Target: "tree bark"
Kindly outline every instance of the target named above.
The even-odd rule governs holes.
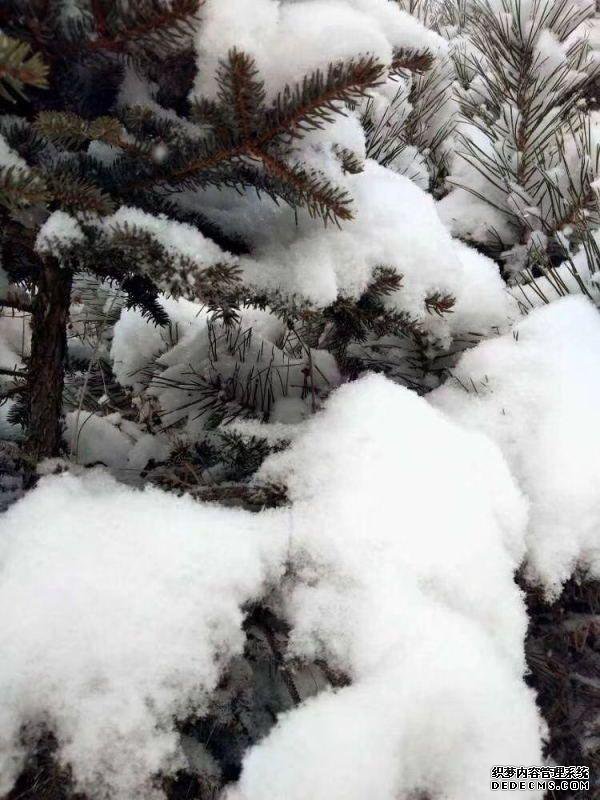
[[[70,303],[72,273],[62,268],[57,260],[46,256],[41,262],[31,319],[32,331],[31,354],[29,361],[28,396],[28,425],[25,447],[28,456],[35,462],[44,458],[59,456],[61,448],[61,419],[67,340],[66,334]]]

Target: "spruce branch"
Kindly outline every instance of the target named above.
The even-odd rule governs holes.
[[[332,149],[341,163],[344,172],[350,174],[357,174],[363,171],[364,167],[363,161],[352,151],[347,148],[334,144]]]
[[[104,116],[91,120],[86,120],[72,112],[65,111],[61,112],[53,111],[39,113],[33,123],[34,130],[54,144],[67,149],[81,148],[93,140],[101,141],[109,145],[122,148],[126,147],[121,124],[116,118]]]
[[[245,53],[239,51],[234,48],[229,52],[227,61],[221,63],[217,75],[217,81],[219,88],[218,98],[222,113],[227,109],[231,109],[233,113],[232,130],[236,139],[248,139],[260,125],[261,119],[265,112],[264,104],[265,100],[264,84],[258,77],[259,73],[252,58]]]
[[[25,98],[24,87],[29,86],[37,88],[47,88],[48,68],[39,53],[32,53],[30,46],[26,43],[0,33],[0,97],[11,102],[15,102],[17,97]]]
[[[259,148],[283,139],[288,142],[296,138],[300,138],[305,132],[322,128],[326,124],[332,122],[335,114],[344,114],[344,105],[356,102],[367,95],[367,90],[375,87],[380,84],[385,73],[385,67],[372,56],[365,56],[354,60],[329,65],[326,74],[319,69],[304,77],[303,81],[279,93],[267,115],[255,142]]]
[[[16,152],[27,164],[34,166],[38,165],[48,143],[35,131],[30,123],[22,118],[11,115],[0,117],[0,133],[6,141],[10,148]]]
[[[27,377],[27,372],[20,370],[15,367],[14,368],[0,367],[0,375],[12,377]]]
[[[37,173],[28,169],[15,166],[0,167],[0,204],[11,210],[46,203],[50,196],[46,185]]]
[[[92,50],[153,56],[171,52],[181,47],[182,41],[189,39],[194,29],[195,19],[203,0],[172,0],[168,4],[157,0],[138,0],[134,3],[120,4],[110,4],[106,10],[103,0],[94,0],[92,4],[93,14],[98,37],[85,41],[84,46]]]
[[[406,72],[421,74],[428,71],[432,68],[434,60],[432,53],[428,50],[421,51],[411,48],[397,48],[394,53],[390,69],[390,76],[393,77]]]
[[[184,121],[178,118],[163,117],[147,106],[126,106],[119,109],[117,113],[120,121],[127,135],[121,135],[117,146],[133,159],[137,159],[136,170],[145,162],[152,165],[156,148],[173,148],[177,151],[181,148],[184,157],[189,146],[188,135],[185,126]]]
[[[6,298],[4,299],[0,299],[0,309],[8,309],[12,311],[16,311],[29,314],[32,310],[32,305],[28,302],[23,300],[11,299]]]
[[[219,68],[219,102],[200,102],[193,105],[192,114],[197,123],[215,125],[211,139],[191,144],[187,153],[180,152],[173,162],[165,164],[161,173],[144,179],[143,184],[163,183],[169,186],[200,186],[214,184],[252,186],[275,197],[282,197],[287,203],[306,207],[310,214],[337,221],[350,219],[349,198],[345,192],[332,186],[325,177],[298,164],[289,165],[275,152],[276,147],[287,146],[307,132],[331,122],[335,114],[344,113],[344,104],[357,101],[370,88],[378,84],[384,72],[384,67],[371,57],[330,65],[326,74],[317,70],[293,87],[288,87],[278,95],[270,108],[263,109],[264,91],[252,58],[233,49]],[[261,165],[267,174],[266,178],[253,166],[253,162]],[[230,107],[235,110],[231,120]]]
[[[22,395],[26,393],[27,389],[26,383],[22,382],[6,388],[3,388],[0,392],[0,406],[6,403],[11,399]]]
[[[292,206],[296,202],[306,208],[311,217],[321,216],[325,222],[329,221],[350,220],[353,215],[349,208],[351,201],[350,196],[346,190],[335,187],[318,170],[307,170],[301,163],[290,166],[281,160],[264,152],[256,154],[262,161],[267,170],[281,185],[279,189],[274,188],[275,193],[287,200]],[[292,188],[294,193],[292,197],[287,197],[288,187]]]
[[[425,306],[428,313],[433,313],[440,317],[445,314],[452,313],[456,302],[455,298],[450,294],[439,292],[435,292],[425,297]]]
[[[46,183],[52,198],[59,207],[67,211],[80,213],[85,215],[89,214],[102,216],[112,214],[115,210],[115,204],[110,195],[105,192],[92,180],[70,173],[66,170],[46,174]]]
[[[316,329],[319,345],[333,351],[342,367],[346,363],[348,346],[352,343],[365,343],[371,334],[379,337],[404,332],[414,324],[406,314],[387,307],[384,299],[400,289],[402,284],[402,276],[392,268],[381,266],[374,270],[371,280],[364,292],[358,300],[342,296],[325,309],[314,311],[304,316],[309,328]]]
[[[194,98],[192,102],[192,117],[195,123],[200,127],[206,127],[211,131],[216,141],[226,141],[231,135],[232,120],[229,108],[214,100],[203,97],[198,98]]]

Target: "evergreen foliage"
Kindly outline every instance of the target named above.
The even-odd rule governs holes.
[[[592,56],[581,25],[593,13],[593,5],[545,0],[528,3],[517,0],[503,0],[500,9],[480,0],[475,3],[446,5],[452,10],[445,22],[451,21],[461,30],[462,38],[454,49],[460,111],[458,153],[469,168],[461,170],[458,184],[490,209],[484,242],[512,273],[537,265],[561,262],[569,251],[569,241],[577,246],[588,231],[598,226],[597,198],[592,186],[598,174],[599,152],[595,137],[591,135],[586,107],[587,95],[597,75],[597,62]]]
[[[367,155],[385,166],[397,167],[402,173],[415,180],[438,196],[445,192],[444,185],[448,173],[449,139],[453,129],[453,115],[445,112],[451,101],[454,72],[452,65],[447,58],[434,57],[428,50],[419,51],[414,49],[402,48],[395,53],[391,73],[399,84],[387,107],[382,111],[377,109],[372,98],[365,105],[363,115],[367,144]],[[429,176],[424,184],[420,172],[420,160],[426,167]]]
[[[18,97],[25,99],[24,89],[29,86],[40,88],[47,88],[47,80],[48,68],[38,53],[31,53],[29,45],[0,33],[0,62],[2,66],[0,72],[0,95],[4,100],[15,102]]]
[[[3,103],[10,102],[16,115],[2,117],[1,132],[12,159],[0,165],[0,198],[3,226],[2,263],[10,278],[28,287],[33,303],[33,342],[24,418],[29,426],[29,443],[34,458],[57,453],[60,443],[59,417],[62,376],[66,355],[65,330],[48,335],[43,312],[34,313],[42,301],[63,304],[54,324],[66,326],[71,280],[59,278],[85,273],[112,282],[125,293],[127,306],[138,306],[159,326],[168,321],[156,299],[158,290],[204,300],[219,318],[230,317],[229,298],[237,278],[235,267],[208,262],[201,271],[191,261],[165,249],[154,235],[126,223],[100,229],[96,220],[125,205],[194,225],[209,237],[236,250],[236,245],[198,214],[183,211],[174,200],[179,193],[207,186],[249,188],[337,224],[351,219],[351,197],[316,169],[290,160],[291,144],[306,133],[330,123],[346,104],[356,102],[381,80],[385,68],[370,56],[330,65],[326,72],[315,71],[281,92],[272,103],[266,102],[262,81],[251,57],[233,48],[218,71],[219,94],[216,101],[195,100],[191,105],[167,96],[165,109],[125,105],[117,102],[118,80],[128,68],[160,82],[161,71],[175,64],[185,86],[193,30],[199,9],[198,0],[176,0],[168,4],[153,0],[125,4],[97,1],[72,7],[32,0],[12,0],[1,11],[0,72]],[[57,210],[75,216],[80,234],[75,239],[50,236],[42,253],[35,237],[50,215]],[[42,373],[56,399],[52,411],[32,408],[45,397],[35,393]],[[108,148],[111,157],[101,159],[96,155],[99,144]],[[48,293],[60,283],[63,291],[50,299]],[[168,102],[176,102],[178,114],[169,109]]]

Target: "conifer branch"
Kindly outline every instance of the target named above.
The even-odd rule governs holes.
[[[428,313],[434,313],[439,316],[443,316],[445,314],[452,313],[456,300],[452,295],[439,292],[435,292],[427,296],[425,300],[425,306]]]
[[[234,49],[229,52],[227,62],[221,63],[217,76],[219,91],[218,97],[222,111],[228,108],[233,109],[234,121],[233,126],[238,138],[250,138],[259,125],[261,117],[265,112],[264,106],[265,98],[264,84],[258,78],[258,71],[252,58],[243,52]]]
[[[394,53],[390,69],[390,76],[394,76],[403,72],[407,72],[421,74],[430,70],[433,65],[433,55],[429,50],[421,51],[410,48],[398,48]]]
[[[94,50],[122,53],[147,53],[155,56],[159,52],[167,52],[181,46],[181,40],[190,36],[193,31],[195,18],[203,0],[172,0],[168,4],[157,0],[141,0],[125,5],[115,5],[107,14],[103,8],[102,0],[96,0],[93,4],[93,13],[98,34],[97,38],[85,41],[85,47]]]
[[[334,144],[332,149],[341,163],[344,172],[350,174],[357,174],[363,171],[364,167],[363,161],[353,152],[347,148]]]
[[[29,86],[37,88],[47,88],[48,68],[39,53],[32,53],[28,44],[0,33],[0,97],[12,102],[16,100],[15,96],[25,98],[24,87]]]
[[[311,216],[320,216],[326,221],[350,220],[353,216],[349,208],[352,199],[345,190],[333,187],[323,175],[317,171],[307,170],[300,164],[289,166],[282,161],[264,152],[256,154],[261,160],[265,167],[281,184],[281,188],[278,193],[286,199],[286,187],[291,187],[302,205],[306,208]]]
[[[10,368],[0,367],[0,375],[14,377],[27,377],[27,373],[25,371],[19,370],[16,368]]]
[[[5,308],[7,309],[24,313],[31,313],[32,309],[31,304],[26,301],[16,300],[6,298],[4,299],[0,299],[0,309]]]
[[[40,204],[47,202],[50,196],[47,187],[41,178],[33,171],[16,166],[0,167],[0,204],[11,210],[28,206]]]
[[[51,173],[46,176],[46,182],[53,199],[64,210],[83,214],[106,215],[113,213],[115,209],[115,203],[109,194],[102,191],[92,180],[70,174],[64,170],[55,174]]]
[[[516,250],[505,253],[513,262],[534,257],[533,250],[527,255],[528,241],[532,232],[539,229],[549,237],[566,224],[572,223],[579,229],[586,224],[586,213],[596,205],[590,185],[599,170],[591,167],[593,156],[580,105],[590,83],[597,76],[598,66],[589,56],[588,43],[581,37],[567,46],[566,40],[590,13],[590,8],[578,7],[568,0],[540,0],[526,9],[519,0],[502,0],[502,10],[495,9],[487,0],[480,0],[467,10],[464,21],[473,46],[457,56],[459,71],[465,79],[457,97],[463,117],[469,123],[459,137],[459,155],[473,170],[472,180],[463,182],[462,188],[502,214],[514,236]],[[544,49],[540,47],[540,36],[550,31],[564,46],[559,63],[550,70]],[[567,159],[565,143],[568,139],[572,152]],[[574,175],[570,160],[577,160]]]
[[[367,56],[357,59],[330,65],[325,75],[318,69],[292,88],[288,87],[278,95],[267,115],[255,144],[261,148],[285,137],[289,139],[300,138],[305,132],[321,128],[327,123],[332,123],[335,114],[344,114],[343,105],[349,103],[354,103],[366,96],[367,90],[378,86],[385,73],[385,67],[372,56]]]
[[[108,116],[104,116],[91,120],[86,120],[72,112],[65,111],[61,112],[51,111],[47,112],[39,112],[33,124],[34,130],[52,143],[68,149],[81,147],[96,139],[112,146],[124,148],[127,144],[124,140],[121,123],[115,118]]]
[[[384,166],[394,165],[395,170],[403,164],[403,171],[411,177],[409,170],[414,168],[414,158],[408,159],[404,163],[399,159],[408,146],[416,148],[430,175],[430,189],[434,194],[443,192],[448,168],[445,142],[453,129],[455,121],[450,114],[444,122],[439,121],[440,111],[449,101],[454,74],[447,63],[440,59],[436,60],[430,52],[403,49],[396,52],[390,73],[392,79],[402,76],[403,81],[383,112],[377,109],[371,97],[364,106],[361,120],[366,136],[366,154]],[[410,82],[405,81],[410,75]]]
[[[371,57],[329,66],[326,75],[317,70],[292,88],[288,87],[278,95],[270,109],[263,109],[264,92],[252,58],[233,49],[219,69],[220,103],[196,103],[191,111],[197,122],[213,121],[216,126],[211,140],[196,145],[197,157],[189,154],[164,167],[163,174],[145,178],[142,185],[154,183],[200,185],[216,183],[251,185],[272,195],[281,197],[291,204],[305,206],[311,214],[334,220],[350,219],[349,198],[345,192],[330,185],[326,178],[297,164],[289,165],[273,152],[276,145],[287,145],[307,132],[332,121],[334,114],[343,113],[343,104],[356,101],[379,82],[384,72],[384,67]],[[274,181],[267,181],[248,165],[248,161],[259,162]],[[235,118],[231,121],[227,110],[233,104]]]

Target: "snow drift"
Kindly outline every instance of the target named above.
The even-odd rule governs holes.
[[[9,790],[27,751],[21,735],[44,723],[57,734],[60,760],[71,764],[78,787],[96,798],[123,800],[161,795],[152,778],[184,763],[173,720],[201,713],[229,658],[242,650],[243,605],[277,587],[283,613],[292,625],[290,655],[308,659],[321,656],[350,677],[351,686],[324,692],[281,717],[268,737],[247,752],[241,780],[226,796],[243,800],[393,798],[423,789],[453,800],[488,797],[489,768],[495,763],[540,763],[540,725],[532,693],[523,683],[526,614],[513,574],[525,552],[526,507],[496,446],[477,434],[462,431],[418,397],[380,377],[369,377],[335,392],[324,411],[307,422],[292,448],[267,460],[260,477],[288,485],[291,507],[255,514],[201,504],[148,489],[143,492],[120,486],[102,472],[48,477],[3,517],[0,544],[0,605],[12,611],[1,618],[0,792]]]

